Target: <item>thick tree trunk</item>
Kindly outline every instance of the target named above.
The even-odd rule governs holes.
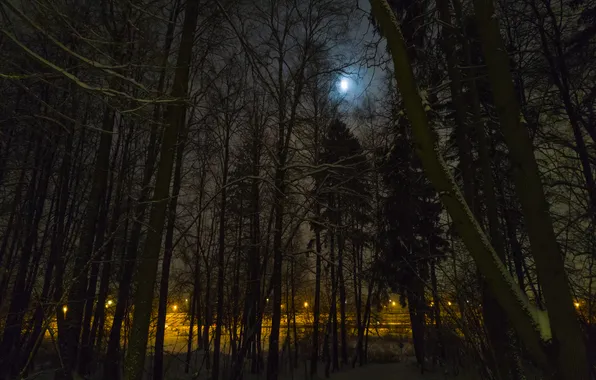
[[[542,348],[542,340],[535,321],[531,316],[535,314],[529,302],[513,281],[466,204],[446,164],[438,153],[436,146],[436,137],[430,127],[406,52],[406,47],[397,22],[393,13],[385,0],[371,0],[372,12],[382,29],[392,55],[395,68],[394,72],[408,118],[412,126],[416,149],[426,174],[437,191],[444,205],[456,224],[464,242],[497,299],[508,315],[513,324],[537,362],[546,369],[550,365]]]
[[[144,226],[145,215],[148,204],[150,185],[158,152],[156,148],[158,140],[158,126],[162,121],[161,103],[156,103],[153,110],[153,119],[151,124],[149,141],[141,185],[141,192],[138,203],[133,212],[133,224],[122,261],[123,268],[118,289],[118,295],[108,342],[104,373],[106,377],[120,378],[120,335],[125,314],[128,305],[130,292],[142,227]],[[164,93],[166,74],[166,67],[172,42],[175,24],[174,19],[177,12],[175,8],[171,13],[170,21],[166,30],[166,34],[162,64],[157,90],[160,95]]]
[[[584,339],[577,317],[563,260],[554,231],[550,214],[528,130],[522,121],[509,66],[509,59],[500,32],[494,8],[491,0],[474,0],[474,6],[478,28],[483,47],[494,99],[503,133],[508,146],[513,168],[514,181],[525,219],[531,246],[539,277],[544,280],[541,283],[548,311],[553,341],[557,346],[557,352],[552,359],[558,375],[563,378],[580,380],[589,378],[588,364]]]
[[[145,164],[142,181],[142,188],[138,203],[133,212],[134,220],[121,262],[122,272],[119,278],[119,282],[116,306],[114,310],[107,348],[104,373],[107,378],[112,378],[116,379],[120,378],[121,368],[120,370],[121,357],[120,346],[122,327],[129,304],[129,299],[136,260],[137,252],[145,217],[149,194],[149,186],[152,176],[157,153],[155,147],[157,140],[157,129],[152,127],[148,151],[149,151]],[[132,183],[129,183],[127,187],[129,193],[131,191]]]
[[[172,97],[177,99],[180,103],[172,104],[168,112],[168,127],[164,132],[160,152],[160,161],[158,168],[149,223],[150,231],[139,264],[136,280],[137,287],[134,299],[135,304],[132,330],[125,365],[125,380],[141,380],[143,374],[149,327],[153,306],[154,288],[160,251],[168,197],[174,159],[174,150],[179,130],[183,125],[186,112],[186,105],[182,100],[187,96],[188,88],[190,64],[199,11],[199,5],[197,0],[189,0],[186,4],[186,9],[173,84]]]
[[[162,270],[161,274],[157,326],[155,342],[153,380],[162,380],[164,375],[163,362],[163,356],[165,327],[167,312],[167,302],[169,287],[170,269],[174,246],[174,233],[176,217],[176,211],[178,203],[178,196],[180,192],[182,176],[182,168],[184,151],[185,147],[187,128],[182,124],[177,143],[176,158],[172,194],[168,207],[168,216],[164,249],[164,255],[162,263]],[[185,123],[183,119],[180,123]]]

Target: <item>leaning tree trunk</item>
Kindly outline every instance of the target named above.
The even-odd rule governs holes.
[[[164,132],[160,152],[160,160],[158,168],[152,205],[150,214],[149,227],[151,231],[147,237],[145,246],[141,256],[136,279],[137,288],[134,298],[135,304],[133,322],[127,355],[125,362],[125,380],[142,380],[149,327],[153,307],[154,289],[167,204],[174,160],[174,151],[179,130],[184,123],[186,111],[186,105],[183,99],[187,96],[190,64],[199,11],[198,0],[189,0],[186,4],[186,9],[173,84],[172,97],[177,101],[170,106],[168,114],[169,119],[168,126]]]
[[[374,17],[380,25],[387,40],[395,68],[394,73],[412,129],[417,152],[426,174],[438,193],[443,203],[457,226],[461,237],[488,284],[536,361],[544,368],[551,368],[543,349],[542,339],[538,328],[534,310],[525,296],[516,285],[480,227],[463,198],[448,167],[438,152],[436,137],[430,126],[413,74],[411,65],[407,56],[405,43],[400,31],[398,23],[391,9],[385,0],[370,0],[371,6]]]
[[[557,353],[551,353],[551,360],[560,378],[581,380],[589,378],[588,363],[584,339],[573,304],[570,286],[564,267],[564,262],[555,234],[537,163],[534,156],[532,143],[526,125],[522,122],[509,65],[509,60],[504,43],[500,35],[499,27],[494,8],[491,0],[474,0],[474,8],[494,99],[501,126],[510,154],[516,191],[519,197],[538,274],[540,278],[552,331],[553,344],[557,346]]]

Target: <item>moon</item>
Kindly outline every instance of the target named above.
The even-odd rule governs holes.
[[[349,83],[348,79],[344,78],[340,80],[340,89],[344,92],[346,92],[347,91],[349,87]]]

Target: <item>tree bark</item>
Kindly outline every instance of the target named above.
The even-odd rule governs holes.
[[[180,192],[182,176],[182,170],[183,158],[186,140],[186,135],[188,128],[183,127],[185,120],[183,118],[180,132],[177,141],[176,158],[172,194],[168,207],[168,214],[161,275],[156,336],[155,340],[154,361],[154,369],[153,380],[162,380],[164,375],[163,362],[163,356],[165,327],[167,312],[167,303],[169,288],[170,269],[174,246],[174,233],[176,217],[176,211],[178,203],[178,196]]]
[[[438,153],[435,136],[430,127],[406,52],[406,47],[395,16],[385,0],[370,0],[374,17],[379,23],[387,40],[395,68],[394,73],[404,104],[406,112],[412,126],[416,150],[427,176],[437,191],[444,205],[456,224],[464,242],[497,299],[507,313],[513,324],[537,362],[544,368],[549,368],[549,364],[542,347],[542,341],[534,320],[531,316],[533,312],[526,298],[515,284],[466,204],[446,164]]]
[[[555,235],[549,210],[528,130],[522,121],[509,66],[509,59],[500,32],[494,8],[491,0],[474,0],[474,6],[478,28],[490,79],[494,99],[503,133],[508,146],[512,163],[515,187],[521,204],[538,273],[541,279],[552,332],[552,338],[558,352],[551,356],[557,372],[557,376],[567,379],[576,379],[580,380],[589,378],[588,364],[584,339],[573,304],[569,283],[564,267],[563,258]]]
[[[153,307],[154,288],[165,217],[174,157],[174,150],[179,130],[182,126],[186,112],[186,106],[183,101],[188,92],[189,72],[195,33],[199,11],[199,5],[197,0],[189,0],[186,4],[185,15],[173,84],[172,97],[177,99],[178,103],[172,104],[168,111],[168,127],[164,132],[160,152],[160,161],[158,168],[149,223],[150,231],[139,264],[136,280],[137,287],[134,298],[135,305],[132,330],[125,365],[125,380],[141,380],[144,368],[144,362],[147,345],[149,325]]]

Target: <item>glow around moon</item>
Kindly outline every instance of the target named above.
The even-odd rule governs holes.
[[[347,91],[349,87],[349,83],[348,79],[344,78],[340,80],[340,88],[342,92],[346,92]]]

